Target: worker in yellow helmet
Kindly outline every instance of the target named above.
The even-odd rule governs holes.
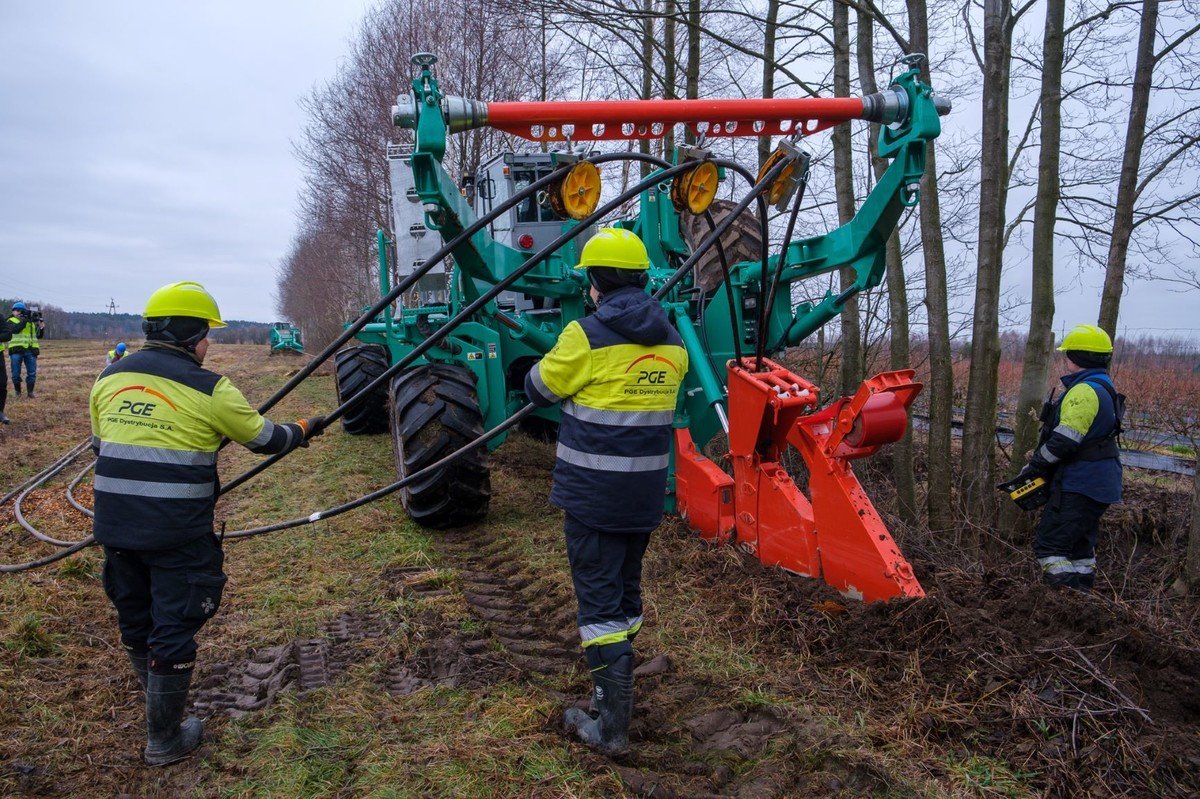
[[[94,447],[98,456],[95,469],[93,533],[106,552],[102,584],[117,612],[122,641],[145,696],[147,739],[145,761],[152,766],[178,761],[198,746],[204,726],[198,718],[183,720],[196,652],[195,635],[219,608],[225,579],[221,543],[213,533],[213,513],[218,494],[217,455],[223,436],[261,454],[285,453],[323,432],[321,417],[277,425],[258,414],[227,378],[202,368],[209,347],[208,330],[225,326],[214,298],[197,282],[177,282],[153,292],[144,310],[145,346],[103,369],[89,397]]]
[[[605,227],[585,244],[577,267],[587,270],[591,299],[599,305],[596,313],[568,324],[551,351],[531,369],[526,380],[526,394],[540,407],[560,403],[562,414],[550,501],[564,510],[566,546],[578,605],[578,627],[592,679],[595,718],[577,707],[567,710],[565,720],[583,742],[609,755],[626,751],[632,703],[633,640],[642,626],[641,569],[650,534],[662,520],[674,415],[679,389],[688,367],[686,350],[659,303],[646,294],[649,259],[644,243],[629,230]]]
[[[1044,477],[1050,482],[1050,491],[1035,533],[1034,551],[1047,584],[1089,592],[1094,584],[1099,520],[1109,505],[1122,500],[1122,469],[1119,457],[1118,441],[1126,398],[1118,393],[1107,371],[1114,349],[1108,333],[1094,325],[1082,324],[1068,332],[1057,349],[1065,355],[1067,372],[1061,379],[1066,392],[1044,404],[1041,417],[1042,427],[1037,447],[1020,477]]]

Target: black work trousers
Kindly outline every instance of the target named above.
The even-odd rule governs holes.
[[[1044,507],[1035,532],[1034,553],[1042,568],[1045,581],[1052,585],[1063,585],[1082,590],[1090,590],[1094,582],[1095,554],[1100,519],[1109,505],[1078,493],[1062,491],[1057,482],[1052,487],[1049,501]]]
[[[642,561],[650,539],[650,533],[610,533],[597,531],[568,514],[564,526],[566,545],[578,607],[578,624],[583,645],[605,644],[628,639],[640,629],[643,609],[641,591]]]
[[[220,605],[226,577],[222,570],[224,556],[219,540],[213,535],[205,535],[168,550],[135,550],[104,547],[106,558],[103,573],[105,591],[116,610],[123,644],[132,652],[149,652],[151,670],[161,673],[170,673],[189,668],[194,663],[196,651],[195,635],[216,612]]]

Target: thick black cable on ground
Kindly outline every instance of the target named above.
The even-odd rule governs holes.
[[[454,315],[438,329],[438,337],[427,339],[365,386],[357,393],[325,417],[324,427],[336,422],[356,400],[359,395],[368,394],[385,385],[395,375],[437,344],[440,339],[468,320],[485,305],[504,291],[513,283],[567,243],[629,199],[659,183],[694,167],[692,163],[683,163],[644,179],[599,208],[530,257],[520,266]],[[279,461],[289,453],[283,453],[270,456],[221,488],[222,494],[236,488]],[[688,269],[694,261],[694,256],[685,265]]]
[[[74,491],[83,478],[90,471],[95,468],[97,462],[93,461],[77,474],[68,485],[66,491],[66,495],[69,503],[77,510],[89,518],[94,518],[94,512],[81,504],[74,496]]]
[[[64,462],[69,462],[80,455],[87,448],[91,441],[90,436],[62,455],[53,463],[46,467],[40,472],[29,478],[24,482],[0,498],[0,506],[4,505],[30,487],[43,483],[59,471]]]
[[[18,495],[14,504],[13,510],[16,521],[34,538],[45,543],[60,547],[70,547],[76,545],[79,541],[63,541],[49,536],[39,531],[28,522],[22,511],[22,504],[25,498],[34,490],[39,487],[65,469],[80,455],[85,451],[87,447],[78,448],[71,457],[61,460],[41,478],[26,488]]]
[[[513,426],[537,408],[530,402],[501,423],[462,447],[407,477],[352,501],[304,517],[262,526],[226,533],[223,537],[227,539],[240,539],[293,528],[313,523],[323,519],[331,518],[387,496],[408,485],[432,471],[446,465],[466,453],[484,444],[493,437]]]

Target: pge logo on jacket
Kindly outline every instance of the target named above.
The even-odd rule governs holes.
[[[651,353],[640,356],[631,361],[624,371],[627,376],[626,393],[672,393],[677,389],[682,377],[681,370],[675,362],[659,354]]]
[[[158,403],[132,398],[124,398],[117,409],[116,413],[145,416],[151,416]],[[123,388],[114,393],[110,403],[126,392],[135,391],[149,395],[167,404],[173,410],[178,410],[176,406],[167,396],[160,392],[145,386],[136,385]]]

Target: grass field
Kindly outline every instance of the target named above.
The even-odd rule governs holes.
[[[729,549],[709,548],[672,520],[657,533],[646,563],[648,625],[637,641],[639,670],[633,754],[612,762],[571,742],[561,730],[562,710],[585,699],[588,680],[574,637],[574,603],[561,540],[561,514],[547,503],[553,446],[517,434],[492,456],[492,506],[484,524],[437,534],[415,528],[394,496],[330,521],[226,545],[228,584],[222,609],[203,631],[194,693],[198,711],[208,716],[206,742],[196,757],[167,769],[141,766],[142,710],[98,576],[102,558],[94,549],[40,570],[0,578],[0,795],[104,797],[409,797],[1190,796],[1200,787],[1200,662],[1193,603],[1158,608],[1150,615],[1120,592],[1088,598],[1053,594],[1038,587],[1022,555],[1009,570],[965,569],[923,554],[937,550],[907,536],[928,600],[882,606],[847,605],[820,584],[764,569]],[[219,517],[229,531],[313,513],[395,480],[388,436],[351,437],[337,427],[220,502]],[[106,350],[100,343],[51,341],[43,347],[38,399],[10,400],[1,490],[6,491],[88,435],[86,396]],[[300,360],[267,357],[267,347],[216,345],[208,366],[231,377],[254,405],[283,383]],[[63,488],[87,459],[23,502],[23,513],[47,534],[73,541],[88,533],[87,520],[67,504]],[[327,411],[335,405],[332,379],[322,371],[267,416],[283,421]],[[18,562],[49,554],[15,523],[11,503],[0,509],[0,561]],[[221,474],[227,482],[257,459],[233,446],[222,455]]]

